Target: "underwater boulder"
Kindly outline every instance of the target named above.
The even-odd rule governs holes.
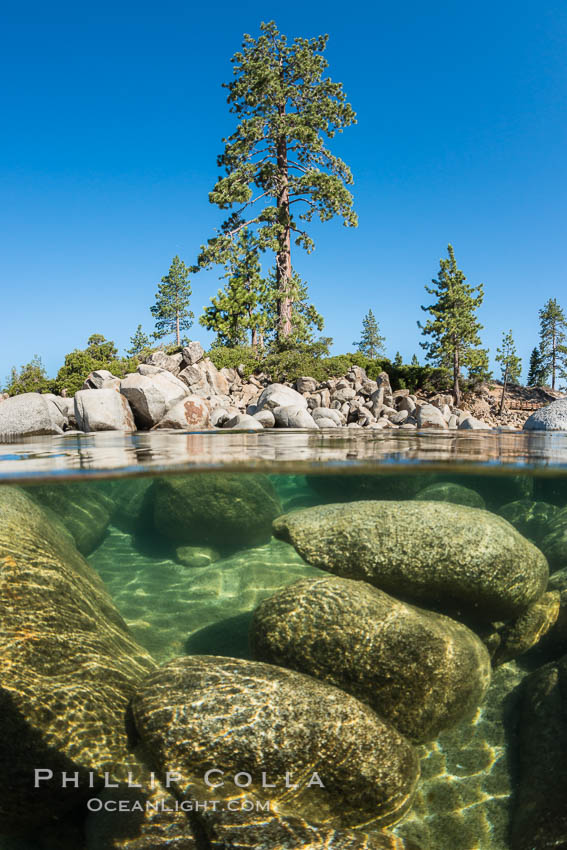
[[[517,618],[505,624],[492,636],[494,645],[493,664],[496,666],[519,657],[538,644],[545,638],[552,635],[561,615],[561,592],[552,590],[546,592],[533,603]]]
[[[91,553],[102,541],[115,509],[110,483],[93,481],[89,483],[57,483],[30,487],[26,491],[30,496],[49,512],[53,512],[71,535],[79,552],[85,556]]]
[[[255,612],[250,632],[252,655],[259,660],[300,671],[343,689],[365,703],[407,737],[420,741],[432,739],[443,729],[472,714],[483,698],[489,685],[491,668],[488,652],[478,637],[465,626],[447,617],[403,603],[364,582],[325,576],[317,579],[299,581],[263,601]]]
[[[3,615],[0,642],[0,770],[4,781],[0,804],[0,821],[6,833],[37,829],[37,825],[55,820],[94,793],[88,783],[92,770],[94,788],[101,784],[105,771],[112,777],[124,770],[129,760],[125,719],[128,702],[138,681],[156,666],[150,656],[135,643],[99,577],[76,550],[67,534],[20,488],[0,486],[0,609]],[[53,776],[34,788],[34,770],[52,770]],[[79,787],[62,787],[62,772],[78,775]]]
[[[372,475],[310,475],[306,477],[307,484],[315,491],[321,502],[352,501],[371,499],[398,500],[413,499],[418,492],[434,481],[434,476],[429,474],[401,473],[381,473]]]
[[[495,510],[507,503],[518,500],[533,499],[533,477],[526,475],[514,475],[506,474],[494,475],[491,469],[491,474],[485,475],[461,474],[442,475],[436,476],[437,480],[460,485],[476,491],[483,498],[487,508],[491,510]]]
[[[277,812],[272,808],[268,811],[250,812],[250,807],[262,802],[254,799],[249,793],[230,799],[231,811],[224,807],[215,812],[205,812],[198,817],[210,842],[210,848],[238,848],[242,850],[314,850],[380,850],[420,850],[413,841],[401,839],[385,831],[374,831],[370,834],[358,830],[340,829],[308,823],[302,818],[292,814]]]
[[[212,781],[215,795],[222,800],[245,793],[270,802],[277,812],[292,805],[293,813],[309,822],[339,828],[371,823],[375,826],[388,825],[400,819],[410,805],[419,775],[419,761],[414,747],[389,724],[356,699],[338,689],[296,672],[257,662],[211,656],[192,656],[175,659],[148,676],[139,686],[132,702],[133,721],[154,771],[175,771],[179,776],[176,794],[194,793],[195,782]]]
[[[549,562],[552,572],[567,567],[567,508],[563,508],[558,510],[550,519],[547,525],[547,532],[541,540],[540,545]]]
[[[539,546],[543,539],[550,532],[550,524],[559,510],[555,505],[544,502],[525,499],[527,500],[519,500],[505,504],[498,509],[497,513],[509,522],[525,537]]]
[[[205,544],[215,546],[256,545],[269,541],[271,534],[271,523],[281,512],[281,507],[274,488],[268,477],[262,475],[210,473],[157,479],[155,483],[154,510],[154,523],[157,531],[178,545]]]
[[[324,505],[291,512],[277,518],[273,525],[275,536],[291,543],[308,563],[342,577],[363,580],[391,594],[445,611],[462,611],[483,621],[504,620],[517,616],[544,592],[548,577],[547,561],[541,551],[523,537],[505,520],[487,511],[442,502],[394,501],[362,501],[354,503]]]
[[[484,508],[485,504],[484,500],[480,494],[474,490],[464,486],[450,482],[436,482],[428,486],[421,490],[416,494],[415,499],[421,501],[439,501],[462,505],[477,508]]]
[[[512,850],[548,850],[567,847],[567,655],[558,661],[547,664],[530,674],[522,685],[519,727],[519,785],[515,797],[511,846]]]

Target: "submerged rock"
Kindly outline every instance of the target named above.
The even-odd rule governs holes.
[[[528,500],[527,499],[511,502],[500,507],[497,513],[509,522],[525,537],[539,545],[550,529],[550,523],[559,510],[556,506],[545,502]]]
[[[419,773],[418,757],[411,745],[394,729],[357,700],[338,689],[293,671],[255,662],[209,656],[177,658],[146,678],[131,701],[135,725],[156,771],[175,770],[179,775],[178,794],[185,794],[196,780],[202,782],[208,769],[222,771],[210,775],[210,782],[225,783],[215,788],[215,796],[225,799],[246,789],[246,793],[274,802],[277,810],[290,811],[311,823],[343,828],[359,824],[387,825],[400,819],[410,805]]]
[[[89,796],[88,772],[93,771],[95,788],[102,780],[104,771],[114,778],[127,768],[129,758],[125,720],[128,702],[138,681],[155,666],[149,655],[134,642],[98,575],[79,554],[66,534],[51,524],[45,512],[24,492],[14,487],[0,487],[0,609],[3,615],[0,642],[0,769],[5,783],[0,798],[0,818],[4,832],[34,830],[40,824],[57,818]],[[54,780],[33,788],[34,769],[52,769]],[[80,787],[61,787],[61,772],[78,773]]]
[[[361,579],[389,593],[425,603],[430,602],[443,610],[463,609],[482,620],[509,619],[521,613],[544,592],[548,577],[547,562],[541,551],[523,537],[505,520],[486,511],[445,503],[409,501],[405,502],[366,501],[354,503],[324,505],[288,513],[274,520],[274,535],[292,543],[301,556],[313,565],[346,578]]]
[[[519,736],[520,780],[515,802],[511,848],[515,850],[550,850],[567,846],[567,655],[560,660],[546,665],[530,675],[523,684]]]
[[[548,560],[552,571],[558,570],[567,566],[567,508],[562,508],[552,515],[547,525],[547,533],[542,537],[540,545]]]
[[[282,511],[273,486],[267,476],[211,473],[158,479],[155,483],[154,516],[155,528],[162,534],[178,544],[209,544],[213,546],[256,545],[270,540],[272,520]]]
[[[102,541],[115,508],[111,493],[111,485],[107,483],[93,482],[89,483],[50,484],[31,487],[27,492],[31,497],[45,508],[54,513],[74,539],[77,549],[84,555],[90,554]]]
[[[432,475],[388,473],[380,473],[373,475],[332,475],[324,474],[307,476],[307,481],[309,485],[318,495],[322,501],[329,502],[371,499],[397,500],[412,499],[418,492],[431,483],[435,479]]]
[[[415,497],[416,500],[423,501],[439,501],[462,505],[477,508],[484,508],[485,504],[484,499],[476,491],[458,484],[454,484],[450,482],[436,482],[419,491]]]
[[[493,657],[493,662],[495,666],[520,656],[538,644],[554,627],[559,619],[561,608],[561,594],[557,591],[548,591],[531,605],[515,620],[508,623],[499,631],[497,645]]]
[[[219,560],[221,556],[219,552],[211,547],[195,546],[181,546],[176,549],[176,559],[185,566],[193,568],[198,568],[207,567]]]
[[[204,812],[199,819],[203,823],[212,850],[224,850],[228,848],[238,848],[242,850],[319,850],[419,850],[416,844],[396,837],[392,834],[384,831],[368,833],[347,829],[337,829],[326,826],[316,826],[293,814],[276,812],[272,809],[268,812],[254,815],[241,810],[241,803],[254,805],[257,801],[249,794],[236,796],[229,801],[233,811]]]
[[[474,711],[484,696],[490,681],[490,658],[480,639],[465,626],[446,617],[408,605],[365,583],[332,577],[299,581],[261,603],[255,613],[250,635],[254,658],[294,669],[330,683],[357,697],[411,739],[424,740],[434,738],[441,729],[454,724]]]

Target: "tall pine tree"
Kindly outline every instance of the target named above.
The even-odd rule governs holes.
[[[567,321],[563,310],[555,299],[549,299],[539,312],[540,324],[540,350],[543,369],[551,376],[551,387],[555,390],[557,377],[565,377],[567,370],[567,348],[565,344],[566,339]]]
[[[379,326],[372,310],[369,309],[362,322],[362,329],[360,341],[353,343],[362,354],[372,359],[377,358],[379,354],[384,354],[384,349],[385,337],[381,336],[379,330]]]
[[[548,377],[548,372],[545,367],[539,347],[534,347],[532,350],[529,363],[529,369],[527,379],[527,383],[528,387],[543,386],[546,384]]]
[[[259,38],[245,35],[242,49],[232,58],[234,79],[226,85],[230,110],[240,123],[225,141],[225,148],[217,163],[225,170],[208,197],[211,202],[230,212],[219,233],[202,248],[195,269],[226,261],[231,241],[243,227],[254,227],[261,251],[274,251],[276,275],[277,337],[280,342],[293,335],[294,279],[291,255],[293,242],[310,252],[315,245],[302,224],[316,218],[324,222],[338,214],[346,226],[357,226],[352,196],[347,187],[353,182],[350,168],[326,147],[326,140],[355,122],[355,113],[347,102],[341,85],[323,76],[328,64],[323,56],[328,37],[324,35],[313,39],[295,38],[291,44],[272,21],[261,25]]]
[[[487,364],[487,352],[479,347],[481,343],[479,333],[482,327],[476,316],[476,311],[482,303],[484,295],[482,283],[475,288],[465,282],[467,278],[457,266],[452,245],[448,244],[448,258],[440,260],[440,268],[437,279],[432,280],[433,287],[426,286],[426,291],[435,297],[436,301],[428,306],[422,306],[422,310],[431,314],[425,325],[418,324],[425,336],[431,336],[431,341],[420,343],[427,353],[427,359],[439,366],[450,367],[453,378],[453,393],[458,406],[461,398],[461,371],[463,367],[469,367],[469,374],[476,376],[486,372]]]
[[[157,291],[155,304],[150,308],[155,320],[155,326],[154,339],[158,340],[173,333],[175,334],[177,346],[181,345],[181,331],[190,329],[194,316],[189,307],[192,292],[189,280],[189,270],[176,254],[172,261],[168,274],[162,278]]]

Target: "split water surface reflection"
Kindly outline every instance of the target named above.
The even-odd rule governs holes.
[[[0,446],[0,762],[3,780],[0,808],[0,850],[160,850],[227,850],[231,848],[369,850],[542,850],[567,844],[567,436],[513,433],[392,435],[261,433],[73,436]]]

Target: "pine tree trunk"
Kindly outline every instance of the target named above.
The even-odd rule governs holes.
[[[555,328],[553,328],[552,335],[552,389],[555,390],[556,372],[556,341]]]
[[[177,345],[179,348],[180,344],[180,325],[179,312],[176,312],[176,335]]]
[[[508,379],[508,364],[506,364],[504,379],[501,400],[499,410],[499,415],[501,416],[504,410],[505,399],[505,395],[507,387]]]
[[[276,278],[278,293],[278,323],[277,336],[280,341],[288,337],[292,331],[292,301],[290,295],[292,273],[291,258],[291,234],[290,223],[287,142],[286,136],[281,136],[277,144],[277,167],[279,184],[277,201],[278,215],[278,220],[282,228],[279,238],[279,248],[276,259]],[[279,114],[284,115],[284,109],[280,107]]]
[[[256,327],[253,327],[251,331],[251,344],[254,350],[255,351],[256,351],[258,344],[258,332]]]
[[[453,354],[453,393],[455,400],[456,407],[460,406],[461,397],[459,381],[460,373],[459,349],[455,346]]]

